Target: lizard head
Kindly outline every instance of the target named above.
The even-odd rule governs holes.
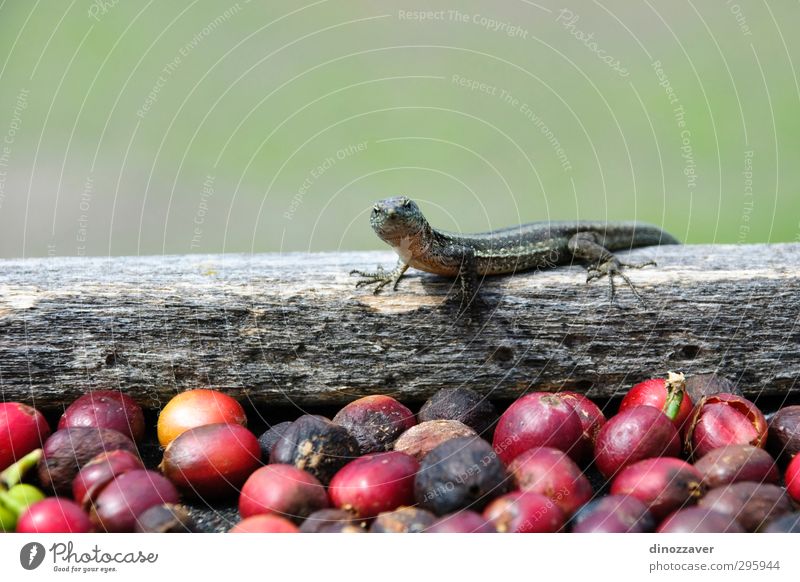
[[[409,236],[414,236],[427,226],[427,222],[417,204],[406,196],[398,196],[379,201],[373,207],[370,218],[370,222],[373,229],[380,238],[391,244]]]

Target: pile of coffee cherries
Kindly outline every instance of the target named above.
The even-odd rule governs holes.
[[[185,513],[185,509],[177,505],[180,495],[174,484],[157,471],[147,470],[140,458],[137,446],[146,435],[143,410],[133,399],[116,391],[95,391],[80,397],[67,408],[53,434],[45,418],[39,411],[20,403],[0,403],[0,467],[5,467],[0,476],[0,531],[14,531],[24,533],[59,533],[157,531],[168,512],[173,520]]]
[[[189,532],[196,528],[187,505],[237,503],[241,520],[229,529],[233,533],[502,532],[799,532],[800,523],[800,405],[788,405],[767,417],[731,383],[714,375],[689,377],[671,373],[633,386],[610,418],[591,400],[576,392],[528,392],[500,413],[489,400],[469,388],[444,389],[433,395],[416,413],[388,395],[371,395],[348,403],[331,418],[309,413],[272,426],[258,437],[248,429],[247,413],[237,400],[215,390],[199,389],[177,394],[159,413],[156,433],[162,452],[159,467],[146,468],[137,451],[147,433],[142,408],[128,396],[114,391],[94,391],[69,405],[53,433],[41,413],[21,403],[0,403],[0,531],[37,532]]]

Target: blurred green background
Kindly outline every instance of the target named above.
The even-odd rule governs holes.
[[[416,198],[434,225],[469,232],[545,219],[638,219],[659,224],[687,242],[747,243],[797,240],[800,232],[800,89],[795,64],[800,62],[800,41],[794,31],[800,19],[799,2],[571,1],[446,2],[321,0],[314,2],[72,0],[6,0],[0,3],[0,256],[97,255],[357,249],[380,248],[366,221],[373,200],[400,193]]]

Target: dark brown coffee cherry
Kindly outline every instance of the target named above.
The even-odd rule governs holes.
[[[444,515],[462,509],[480,510],[494,498],[506,492],[510,484],[510,478],[504,466],[490,445],[482,439],[474,437],[463,437],[444,442],[428,453],[421,463],[420,469],[415,478],[415,496],[418,504],[438,515]]]

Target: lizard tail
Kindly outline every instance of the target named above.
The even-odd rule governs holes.
[[[645,223],[636,223],[634,226],[635,229],[632,242],[634,247],[646,246],[682,244],[677,238],[657,226]]]
[[[621,223],[625,228],[614,231],[610,230],[605,233],[602,243],[608,250],[613,251],[622,250],[639,247],[664,245],[681,244],[679,240],[670,234],[655,225],[638,222]]]

